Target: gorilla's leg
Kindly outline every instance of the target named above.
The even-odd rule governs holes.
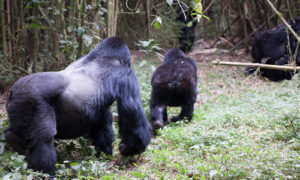
[[[28,136],[27,139],[28,144],[27,145],[29,150],[28,155],[29,168],[46,173],[53,175],[55,174],[55,165],[57,158],[55,149],[54,144],[54,137],[57,133],[56,128],[56,119],[54,109],[47,103],[41,100],[37,100],[39,102],[35,106],[36,110],[34,112],[33,118],[26,128],[28,128],[27,131]]]
[[[163,120],[164,122],[168,122],[167,108],[166,106],[163,111]]]
[[[189,104],[184,104],[182,107],[181,114],[180,112],[179,116],[173,117],[171,121],[174,122],[181,120],[184,118],[186,118],[189,122],[192,118],[192,115],[194,110],[194,106],[193,103],[187,103]]]
[[[49,173],[50,175],[54,175],[55,173],[55,164],[57,159],[56,154],[55,148],[53,142],[54,138],[52,138],[47,141],[40,142],[36,144],[31,148],[30,149],[28,153],[29,164],[29,168],[31,168],[35,170],[44,172],[45,173]]]
[[[150,109],[150,115],[152,122],[152,129],[154,132],[158,129],[163,128],[165,119],[167,120],[167,113],[166,106],[164,105],[152,105]]]
[[[18,152],[20,154],[24,155],[26,151],[25,146],[24,140],[23,140],[18,136],[20,135],[18,135],[11,130],[9,129],[5,131],[5,138],[7,142],[8,142],[10,146],[12,146],[14,150]]]
[[[111,113],[107,110],[108,111],[104,111],[103,116],[102,114],[101,122],[93,127],[92,131],[91,132],[90,137],[93,141],[92,145],[93,145],[98,148],[98,150],[103,152],[108,155],[112,155],[112,143],[115,139],[115,138],[112,126],[112,117]]]

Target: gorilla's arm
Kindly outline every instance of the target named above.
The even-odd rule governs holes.
[[[119,72],[113,74],[118,74],[117,85],[116,89],[118,94],[117,99],[118,104],[119,122],[119,134],[122,140],[119,145],[119,149],[122,155],[131,155],[138,154],[144,151],[147,145],[150,144],[151,134],[151,127],[144,113],[142,103],[140,98],[139,87],[137,79],[134,73],[129,67],[123,67],[118,69]]]

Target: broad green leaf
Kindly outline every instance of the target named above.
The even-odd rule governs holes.
[[[88,47],[92,44],[92,37],[86,34],[82,34],[84,35],[82,36],[85,46]]]
[[[202,14],[202,8],[203,10],[202,5],[202,3],[200,2],[196,2],[198,3],[194,3],[194,8],[193,8],[197,13]]]
[[[85,31],[86,30],[82,27],[78,27],[77,30],[78,36],[81,36]]]
[[[156,20],[156,23],[155,21],[153,25],[155,29],[160,29],[160,22],[159,24]]]

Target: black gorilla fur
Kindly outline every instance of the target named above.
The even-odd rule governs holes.
[[[189,7],[186,7],[182,2],[181,4],[181,8],[178,4],[177,10],[178,18],[177,16],[176,21],[182,24],[182,26],[180,29],[180,31],[178,39],[180,47],[179,47],[183,52],[187,52],[190,51],[194,43],[195,39],[195,30],[194,30],[197,24],[197,22],[192,15],[193,9]],[[192,22],[191,26],[188,26],[189,21],[190,22]]]
[[[106,154],[112,155],[112,143],[114,140],[114,133],[112,127],[112,116],[109,110],[110,105],[117,99],[119,119],[118,124],[121,141],[119,145],[119,149],[122,155],[132,155],[142,153],[150,142],[152,129],[144,113],[140,97],[138,81],[133,71],[130,67],[130,54],[127,45],[120,39],[115,37],[111,37],[104,40],[92,51],[71,64],[65,69],[59,72],[45,72],[32,74],[24,77],[19,80],[12,86],[6,106],[10,123],[10,127],[6,130],[5,135],[7,141],[15,150],[26,155],[29,163],[29,167],[35,170],[55,175],[56,152],[53,144],[54,138],[67,139],[75,138],[81,136],[85,136],[89,138],[93,141],[93,145]]]
[[[151,83],[152,89],[150,104],[150,114],[152,122],[153,131],[163,127],[163,123],[168,121],[167,116],[167,106],[181,106],[182,108],[181,112],[178,117],[174,117],[170,120],[174,122],[185,118],[190,121],[191,120],[193,111],[197,96],[197,66],[195,61],[185,56],[181,50],[173,48],[167,51],[164,58],[164,62],[157,68],[153,74]]]
[[[261,63],[277,65],[281,65],[288,64],[288,59],[289,51],[287,47],[290,45],[292,55],[294,55],[296,50],[297,42],[296,38],[289,32],[289,34],[286,33],[286,28],[284,24],[282,24],[270,30],[267,30],[257,33],[252,42],[252,49],[251,54],[253,58],[253,63]],[[264,76],[273,81],[279,81],[285,79],[289,79],[293,76],[293,72],[291,71],[273,70],[261,68],[261,75]],[[299,34],[300,32],[300,17],[294,17],[295,22],[291,20],[289,23],[294,31]],[[245,67],[245,74],[247,75],[251,74],[255,72],[256,68]],[[296,60],[296,64],[300,66],[300,53],[297,54]]]

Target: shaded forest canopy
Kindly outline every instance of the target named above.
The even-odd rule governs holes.
[[[58,0],[54,1],[46,0],[0,0],[0,19],[1,23],[0,40],[0,56],[1,60],[0,75],[0,83],[13,81],[19,77],[33,72],[58,70],[85,54],[103,39],[108,36],[115,35],[122,38],[131,49],[138,49],[137,44],[139,40],[145,41],[152,39],[162,48],[178,47],[178,37],[182,24],[175,21],[178,15],[177,6],[170,6],[166,0],[147,0],[143,1],[137,0],[78,0],[64,1]],[[265,1],[250,1],[244,0],[240,1],[228,0],[202,0],[203,14],[211,18],[208,20],[203,18],[196,27],[196,39],[212,39],[225,42],[226,46],[220,48],[234,49],[242,47],[248,47],[252,36],[258,31],[271,28],[279,24],[280,20]],[[300,14],[300,0],[274,0],[273,3],[287,20]],[[159,16],[162,26],[158,29],[154,28],[153,23]],[[190,6],[190,0],[181,0],[186,6]]]

